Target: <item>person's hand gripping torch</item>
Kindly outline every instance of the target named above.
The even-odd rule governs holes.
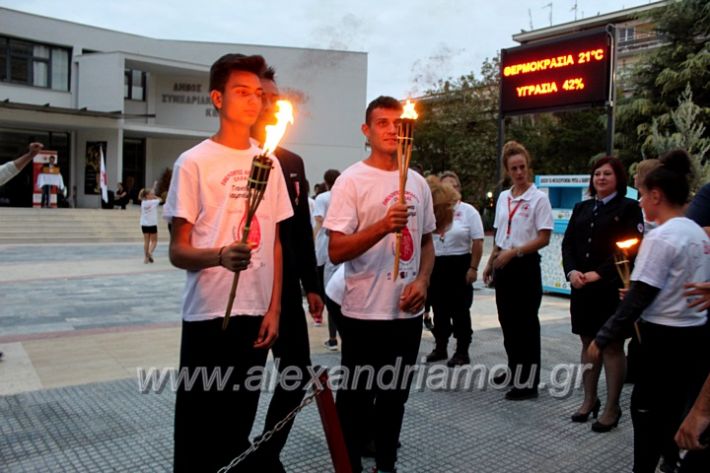
[[[407,99],[404,109],[397,127],[397,159],[399,175],[399,203],[406,205],[406,197],[405,192],[407,177],[412,150],[413,143],[414,123],[418,117],[414,103]],[[393,281],[396,281],[399,275],[399,269],[402,233],[401,231],[395,233],[395,256],[393,274]]]
[[[285,100],[279,100],[276,104],[277,108],[275,125],[266,125],[266,139],[261,154],[253,158],[247,185],[248,194],[246,200],[246,217],[242,235],[241,243],[246,244],[248,240],[252,220],[264,196],[273,162],[268,156],[276,149],[286,130],[288,124],[293,124],[293,109],[291,103]],[[235,272],[233,278],[227,306],[222,327],[223,331],[227,328],[237,290],[240,272]]]
[[[639,238],[635,238],[617,242],[616,243],[618,250],[614,254],[615,266],[625,289],[630,288],[630,279],[631,273],[629,256],[629,252],[637,246],[639,242]],[[637,337],[640,343],[641,338],[639,329],[637,324],[634,325]]]

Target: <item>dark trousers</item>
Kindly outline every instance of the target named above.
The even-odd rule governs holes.
[[[508,358],[508,365],[513,376],[512,380],[516,380],[525,387],[537,388],[539,383],[541,354],[540,337],[540,326],[538,314],[542,296],[542,286],[539,255],[535,253],[512,259],[504,268],[496,270],[494,276],[497,308],[499,320],[503,334],[505,350]]]
[[[41,207],[49,207],[50,205],[50,194],[52,186],[50,185],[44,185],[43,187],[42,185],[41,203]]]
[[[328,326],[329,338],[332,340],[336,339],[338,328],[339,320],[342,316],[340,306],[326,295],[325,300],[325,305],[327,309],[328,313]]]
[[[342,365],[348,376],[338,391],[336,403],[353,471],[358,472],[362,471],[361,450],[363,442],[374,430],[377,468],[386,471],[393,471],[397,456],[397,447],[406,403],[413,375],[410,368],[416,363],[422,332],[422,316],[403,320],[360,320],[344,316],[339,320],[342,343]],[[370,366],[372,375],[366,375]],[[360,375],[355,379],[356,370]]]
[[[445,350],[452,332],[457,341],[457,352],[467,353],[473,335],[470,313],[470,308],[473,301],[473,288],[471,284],[466,284],[466,275],[470,265],[471,257],[470,253],[462,255],[437,256],[432,274],[428,295],[428,299],[433,310],[434,327],[433,332],[436,342],[437,349]]]
[[[253,349],[263,317],[238,316],[232,317],[226,331],[222,331],[223,318],[197,322],[183,322],[180,358],[180,372],[189,379],[197,379],[192,386],[182,383],[178,386],[176,398],[174,442],[174,472],[197,472],[216,471],[225,466],[250,446],[249,437],[257,409],[260,389],[247,389],[245,381],[248,377],[253,381],[254,373],[247,373],[251,367],[264,367],[267,351]],[[223,376],[225,382],[223,386],[214,383],[210,386],[208,380],[210,376]],[[238,468],[232,471],[248,471]]]
[[[708,373],[710,358],[708,351],[708,327],[672,327],[643,322],[640,325],[641,338],[637,379],[631,396],[631,412],[634,429],[634,473],[654,473],[662,452],[666,451],[686,414],[697,396]],[[710,471],[707,453],[690,452],[684,462],[685,471]],[[704,462],[703,469],[698,465]]]
[[[300,292],[300,284],[296,286],[283,287],[282,306],[279,329],[279,336],[272,348],[275,363],[278,363],[279,379],[268,408],[264,426],[264,432],[271,430],[281,420],[300,404],[305,396],[309,378],[308,366],[311,366],[309,341],[306,316],[302,306],[303,302]],[[257,459],[277,459],[287,440],[293,424],[293,420],[287,424],[257,451]],[[301,374],[300,381],[294,381],[294,368],[290,368],[291,373],[287,383],[281,383],[281,375],[285,369],[290,367],[296,367]]]

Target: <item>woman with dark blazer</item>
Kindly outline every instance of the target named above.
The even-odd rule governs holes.
[[[591,363],[587,355],[587,349],[599,330],[615,311],[619,302],[619,290],[623,285],[615,268],[614,254],[617,250],[616,242],[634,238],[642,238],[644,228],[642,212],[637,201],[625,197],[627,181],[627,175],[621,162],[616,157],[603,157],[594,163],[590,176],[589,193],[593,198],[575,204],[562,244],[562,251],[564,271],[572,286],[570,308],[573,333],[580,336],[582,344],[581,364]],[[583,373],[584,401],[572,418],[572,422],[586,422],[591,414],[596,418],[601,404],[597,395],[597,387],[602,364],[604,365],[607,384],[607,397],[604,409],[592,427],[594,431],[605,432],[616,426],[621,415],[619,400],[626,369],[623,340],[618,340],[606,348],[602,361],[592,364],[592,368]]]

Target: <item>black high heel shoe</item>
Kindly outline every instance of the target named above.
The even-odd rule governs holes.
[[[590,414],[596,419],[598,415],[601,405],[600,401],[601,400],[597,399],[591,410],[585,413],[577,412],[571,416],[571,422],[582,423],[587,422]]]
[[[605,424],[599,421],[594,422],[591,427],[592,431],[600,433],[605,433],[617,427],[622,414],[620,407],[618,407],[619,411],[617,416],[615,420],[612,424]]]

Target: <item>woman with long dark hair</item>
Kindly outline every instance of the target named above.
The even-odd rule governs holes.
[[[686,411],[697,395],[708,373],[710,366],[707,312],[689,304],[684,288],[688,282],[710,281],[710,239],[701,227],[683,215],[689,192],[690,159],[685,151],[675,150],[661,157],[661,165],[648,174],[639,188],[642,195],[640,204],[647,219],[657,223],[658,227],[646,235],[641,245],[631,277],[631,286],[615,313],[600,330],[589,348],[589,359],[597,360],[611,343],[621,340],[634,330],[634,322],[640,335],[639,374],[631,397],[631,412],[634,429],[634,473],[651,473],[655,471],[661,454],[672,441]],[[685,458],[687,471],[710,471],[707,452],[699,455],[690,452]]]

